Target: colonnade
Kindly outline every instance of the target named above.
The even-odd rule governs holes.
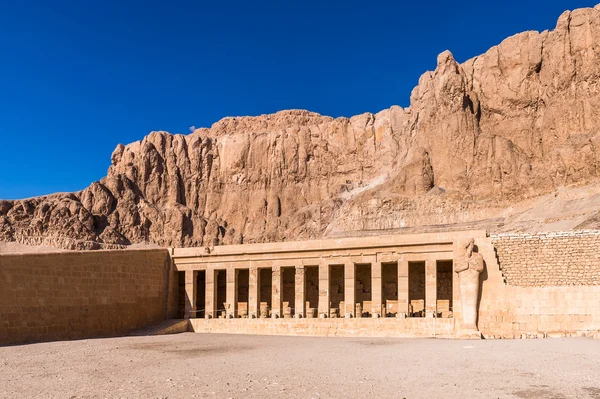
[[[185,318],[203,317],[208,318],[224,317],[229,318],[246,317],[250,318],[267,317],[275,318],[286,317],[302,318],[307,317],[361,317],[365,315],[373,317],[384,317],[392,315],[399,317],[409,317],[415,314],[415,302],[421,306],[419,315],[426,317],[448,316],[451,312],[451,306],[453,293],[445,297],[444,306],[439,306],[438,295],[438,274],[440,262],[450,263],[450,274],[444,274],[445,279],[450,278],[450,286],[452,287],[451,259],[430,257],[387,260],[373,256],[368,259],[354,260],[350,257],[315,261],[300,259],[296,261],[275,262],[237,262],[212,264],[207,263],[196,269],[185,269]],[[357,274],[365,270],[360,268],[370,268],[370,299],[368,308],[363,308],[364,301],[357,309]],[[337,311],[332,306],[332,267],[343,268],[343,301],[338,301]],[[294,284],[293,295],[288,291],[286,297],[293,296],[294,308],[284,307],[283,297],[284,293],[283,278],[283,268],[294,268]],[[318,304],[307,300],[307,269],[318,268]],[[394,295],[385,294],[382,279],[382,270],[384,266],[396,270],[395,289]],[[261,297],[261,270],[271,269],[270,298]],[[240,291],[239,276],[240,271],[248,272],[247,296],[244,290],[244,297],[248,299],[244,307],[237,298]],[[225,272],[225,300],[223,306],[217,303],[217,273]],[[410,263],[424,266],[424,275],[417,279],[410,275]],[[409,284],[418,284],[413,281],[418,281],[424,294],[423,300],[412,300],[411,293],[416,290]],[[205,287],[198,287],[197,273],[205,273]],[[270,310],[261,312],[261,303],[270,302]],[[197,296],[204,295],[204,301]],[[204,310],[198,304],[203,302]]]

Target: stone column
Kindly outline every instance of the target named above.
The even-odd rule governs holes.
[[[205,318],[207,319],[212,318],[216,316],[215,309],[215,270],[211,268],[206,270],[205,279],[206,277],[205,298]]]
[[[248,309],[248,318],[257,318],[258,316],[258,268],[254,267],[250,267],[249,272],[249,286]]]
[[[281,275],[281,268],[278,266],[274,266],[272,269],[272,287],[271,310],[271,314],[272,318],[277,318],[282,317],[281,306],[281,292],[282,288]]]
[[[376,261],[371,264],[371,293],[372,308],[370,311],[373,317],[385,316],[385,314],[382,315],[382,265],[380,261]]]
[[[233,266],[229,266],[226,270],[226,303],[227,307],[226,312],[227,318],[235,318],[237,315],[237,276],[238,272]]]
[[[295,271],[295,308],[294,313],[297,318],[305,317],[305,294],[306,290],[305,285],[305,271],[304,266],[296,266]]]
[[[436,260],[428,259],[425,263],[425,303],[426,317],[435,317],[437,310],[437,264]]]
[[[344,314],[346,318],[354,317],[356,304],[355,297],[355,264],[352,262],[346,262],[344,265],[344,277],[345,283],[344,290],[345,312]]]
[[[460,287],[459,278],[457,273],[453,273],[452,284],[452,309],[453,317],[457,322],[462,319],[462,309],[460,298]],[[454,270],[455,259],[453,259],[453,268]]]
[[[329,313],[330,300],[329,295],[329,263],[319,263],[319,298],[318,309],[319,317],[327,317]]]
[[[409,266],[407,260],[398,260],[398,289],[397,287],[398,294],[398,312],[401,318],[404,315],[408,315],[409,295]]]
[[[197,309],[196,304],[196,280],[197,272],[192,270],[185,270],[185,308],[184,317],[185,319],[196,318],[196,313]]]

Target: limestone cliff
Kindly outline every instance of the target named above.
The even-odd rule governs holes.
[[[198,246],[314,238],[350,231],[473,222],[510,214],[512,207],[563,187],[582,186],[600,181],[600,6],[562,13],[553,31],[525,32],[511,37],[481,55],[458,65],[449,51],[439,55],[435,71],[423,74],[412,94],[409,109],[395,106],[377,113],[335,119],[306,111],[292,110],[269,115],[225,118],[208,129],[199,129],[187,136],[155,131],[139,142],[116,148],[106,177],[80,192],[47,196],[17,201],[0,201],[0,240],[78,249],[109,248],[138,243],[180,246]]]

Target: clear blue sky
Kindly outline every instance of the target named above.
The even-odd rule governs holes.
[[[460,62],[483,52],[506,37],[524,30],[552,29],[562,10],[595,5],[588,1],[521,0],[517,1],[312,1],[151,1],[5,0],[0,6],[0,198],[13,199],[61,191],[76,191],[103,177],[110,163],[110,155],[117,144],[136,141],[154,129],[189,134],[189,126],[206,127],[225,116],[264,114],[291,108],[301,108],[333,116],[349,116],[367,111],[376,112],[395,104],[407,107],[410,93],[424,71],[435,67],[437,54],[448,48]]]

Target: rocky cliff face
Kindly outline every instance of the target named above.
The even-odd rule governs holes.
[[[600,181],[600,6],[562,13],[553,31],[525,32],[509,38],[482,55],[458,65],[449,51],[439,54],[436,71],[425,73],[412,93],[410,108],[394,106],[378,113],[335,119],[306,111],[293,110],[255,117],[224,118],[209,129],[199,129],[187,136],[155,131],[139,142],[115,148],[107,177],[78,193],[53,195],[18,201],[0,201],[0,240],[78,249],[110,248],[145,242],[176,246],[202,246],[311,238],[350,231],[471,222],[504,214],[510,206],[566,186],[580,186]]]

